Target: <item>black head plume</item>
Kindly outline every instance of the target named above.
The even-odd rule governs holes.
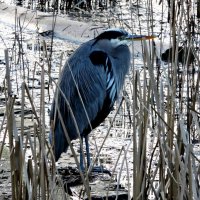
[[[125,30],[121,29],[109,29],[103,32],[95,38],[95,43],[93,45],[100,40],[105,39],[111,40],[112,39],[116,39],[121,37],[122,38],[128,35],[128,34]]]

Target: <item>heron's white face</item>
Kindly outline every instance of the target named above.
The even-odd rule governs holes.
[[[131,42],[125,39],[117,38],[115,39],[111,39],[110,42],[114,48],[119,46],[122,45],[127,45]]]

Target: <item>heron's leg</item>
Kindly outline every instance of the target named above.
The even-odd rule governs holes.
[[[87,162],[87,166],[89,169],[91,162],[90,156],[89,141],[89,137],[87,134],[85,137],[86,150]],[[111,175],[110,171],[104,168],[102,167],[104,166],[93,166],[92,171],[93,172],[102,173],[106,173],[110,175],[111,177]]]
[[[90,153],[89,144],[89,140],[88,133],[85,137],[86,150],[87,162],[87,167],[89,168],[91,162],[90,157]]]
[[[87,166],[89,169],[91,162],[90,156],[89,141],[89,137],[87,134],[85,137],[84,135],[85,141],[86,150],[87,162]],[[84,163],[82,151],[83,144],[83,135],[81,138],[81,142],[82,144],[80,144],[80,168],[83,173],[85,169],[84,165],[85,167]],[[109,170],[103,168],[103,166],[95,166],[92,168],[92,172],[102,173],[106,173],[110,175],[111,177],[111,174]]]

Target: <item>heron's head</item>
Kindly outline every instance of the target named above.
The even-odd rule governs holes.
[[[107,40],[107,42],[109,42],[114,46],[125,45],[129,43],[130,41],[147,40],[155,38],[155,36],[138,35],[134,35],[130,34],[126,31],[122,29],[109,29],[103,32],[95,38],[95,42],[94,44],[98,42],[99,41],[103,40]]]

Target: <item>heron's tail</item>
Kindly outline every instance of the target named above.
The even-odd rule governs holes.
[[[66,140],[65,136],[61,127],[60,128],[60,123],[59,123],[54,130],[54,136],[51,129],[51,132],[50,130],[49,139],[51,145],[52,145],[54,153],[55,158],[55,162],[56,160],[57,162],[60,157],[62,153],[67,151],[69,145],[68,144]]]

